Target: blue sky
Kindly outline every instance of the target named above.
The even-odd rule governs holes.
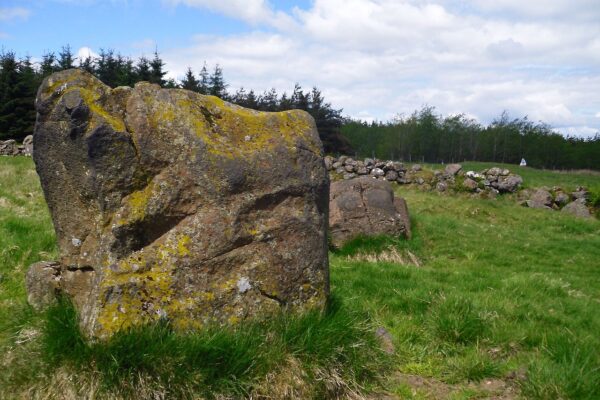
[[[435,106],[441,114],[464,113],[486,124],[506,109],[514,117],[528,116],[533,121],[543,120],[564,133],[590,137],[600,130],[600,10],[597,0],[315,0],[310,1],[276,0],[0,0],[0,47],[38,59],[46,50],[58,50],[67,43],[79,54],[98,53],[100,48],[111,49],[129,56],[149,55],[157,48],[166,62],[171,77],[180,78],[188,65],[198,72],[205,60],[209,65],[220,64],[232,89],[242,86],[260,91],[274,87],[280,91],[290,90],[297,81],[306,88],[316,84],[334,105],[344,109],[345,114],[358,118],[386,120],[408,114],[426,104]]]

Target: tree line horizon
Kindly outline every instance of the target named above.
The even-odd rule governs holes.
[[[419,162],[458,162],[467,160],[517,163],[524,157],[530,166],[559,169],[600,169],[600,133],[588,139],[562,135],[543,122],[533,123],[527,117],[511,118],[505,111],[487,126],[463,114],[446,116],[438,115],[434,107],[426,105],[406,117],[398,117],[391,121],[369,123],[342,116],[342,109],[335,109],[324,97],[317,86],[306,92],[297,82],[289,94],[284,91],[280,96],[274,88],[260,92],[242,87],[233,92],[229,91],[221,66],[217,64],[209,71],[206,62],[197,74],[189,66],[182,80],[166,79],[165,64],[156,50],[151,59],[141,55],[136,61],[112,50],[101,50],[98,56],[76,57],[69,46],[65,46],[58,52],[46,52],[39,63],[33,63],[30,57],[17,58],[15,52],[2,50],[0,54],[0,140],[12,139],[19,140],[33,133],[36,115],[34,103],[38,87],[46,76],[65,69],[79,68],[93,74],[110,87],[131,86],[140,81],[147,81],[168,88],[181,88],[207,95],[213,95],[238,105],[262,111],[283,111],[293,109],[301,109],[313,115],[326,153],[395,159]]]

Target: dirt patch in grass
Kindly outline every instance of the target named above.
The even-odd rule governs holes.
[[[428,378],[417,375],[398,373],[391,380],[392,384],[396,389],[394,393],[379,394],[371,398],[374,400],[413,399],[444,400],[471,398],[497,400],[513,400],[519,398],[519,392],[518,388],[513,381],[498,379],[485,379],[478,383],[458,384],[449,384],[433,378]]]

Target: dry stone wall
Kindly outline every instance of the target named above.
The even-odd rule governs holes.
[[[425,190],[434,190],[440,192],[453,193],[457,192],[470,193],[474,197],[488,199],[492,199],[502,194],[511,194],[518,193],[517,200],[520,204],[526,207],[559,211],[582,218],[592,218],[594,214],[599,212],[597,205],[592,204],[591,195],[587,188],[579,186],[576,190],[569,193],[560,187],[523,188],[524,181],[520,175],[512,173],[509,169],[494,167],[480,171],[464,171],[461,164],[449,164],[439,170],[429,170],[416,163],[409,167],[400,162],[366,158],[362,160],[356,160],[348,156],[337,157],[325,156],[326,169],[330,172],[333,181],[340,180],[349,180],[366,176],[379,180],[383,180],[402,185],[412,185]]]
[[[471,192],[483,197],[494,197],[501,193],[513,193],[519,190],[523,182],[522,178],[518,175],[511,173],[508,169],[492,168],[478,172],[470,171],[465,172],[460,164],[449,164],[442,170],[433,171],[424,169],[421,165],[415,164],[408,168],[402,162],[367,158],[363,160],[356,160],[347,156],[334,157],[325,156],[325,165],[332,175],[334,180],[339,179],[348,180],[363,176],[370,176],[376,179],[394,182],[402,185],[409,184],[420,186],[425,189],[434,189],[440,192],[451,190]]]
[[[30,135],[24,138],[22,145],[13,140],[0,141],[0,156],[31,156],[33,152],[33,137],[34,136]]]

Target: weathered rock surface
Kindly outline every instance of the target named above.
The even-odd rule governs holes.
[[[405,202],[395,198],[391,185],[388,181],[374,179],[373,177],[359,177],[353,180],[332,182],[331,187],[329,225],[332,242],[334,246],[339,247],[349,240],[360,235],[376,235],[381,234],[410,236],[410,220],[408,216],[408,210]]]
[[[560,211],[566,213],[582,218],[591,218],[592,216],[586,204],[585,199],[581,198],[567,204],[564,208]]]
[[[582,199],[587,200],[589,196],[589,193],[587,189],[583,187],[579,186],[580,187],[577,187],[576,191],[572,192],[572,196],[574,200]]]
[[[474,180],[470,178],[466,178],[463,182],[463,184],[462,184],[465,189],[472,191],[476,190],[478,186],[478,183]]]
[[[569,196],[565,193],[561,191],[557,191],[555,195],[555,199],[554,200],[555,202],[559,207],[562,206],[566,205],[570,200]]]
[[[496,189],[500,192],[511,193],[516,192],[523,183],[522,177],[518,175],[513,175],[507,176],[510,172],[507,170],[503,170],[502,176],[498,177],[498,184]]]
[[[60,264],[56,262],[46,262],[42,261],[31,265],[28,270],[26,277],[27,300],[30,305],[38,311],[50,305],[56,300],[56,296],[59,290],[60,284]]]
[[[528,207],[533,208],[550,208],[552,204],[553,200],[552,196],[550,192],[542,188],[540,188],[533,193],[530,198],[527,202]]]
[[[23,142],[23,154],[25,155],[32,156],[33,152],[33,135],[30,135],[26,136]]]
[[[442,181],[443,182],[438,182],[436,185],[436,190],[440,192],[444,192],[448,189],[448,185],[447,183]]]
[[[447,176],[454,176],[458,174],[462,169],[462,165],[458,164],[450,164],[445,167],[445,171],[444,171]]]
[[[329,184],[320,142],[313,119],[305,112],[262,113],[235,106],[214,97],[142,83],[130,88],[110,89],[94,77],[77,69],[51,74],[39,89],[36,104],[38,116],[34,138],[34,159],[56,231],[60,252],[60,290],[73,298],[80,314],[81,326],[89,336],[106,337],[121,329],[159,319],[169,319],[176,328],[183,330],[199,328],[212,323],[231,323],[285,308],[296,309],[324,305],[328,292],[327,217]]]

